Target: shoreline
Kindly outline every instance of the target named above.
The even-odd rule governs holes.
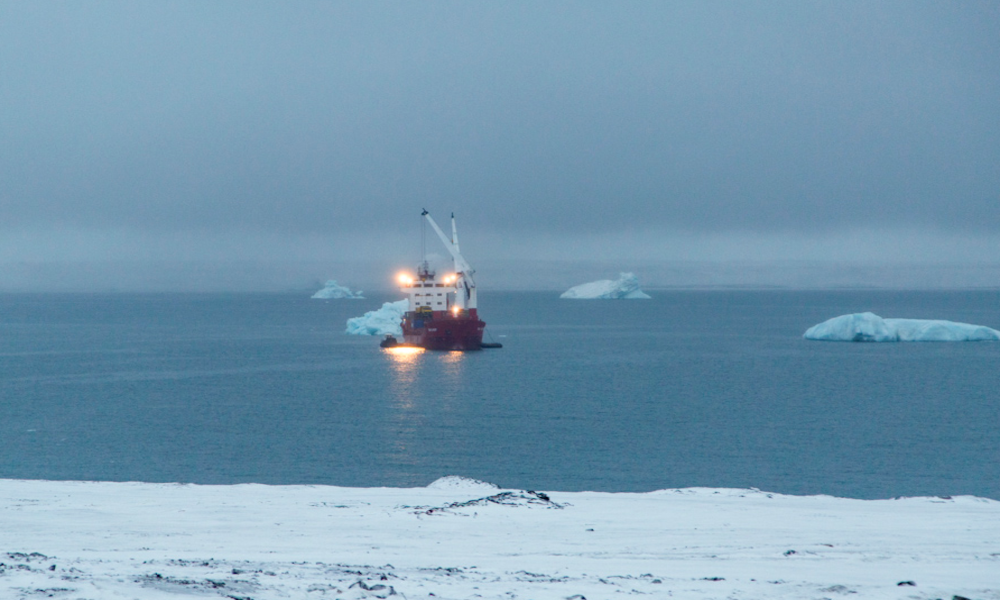
[[[367,598],[372,597],[436,598],[603,598],[622,594],[703,598],[829,597],[856,592],[860,597],[913,598],[1000,598],[1000,501],[969,496],[861,500],[819,496],[790,496],[753,490],[692,488],[640,493],[578,492],[535,492],[508,490],[466,478],[448,477],[423,488],[350,488],[316,485],[276,486],[257,484],[218,485],[0,480],[0,563],[0,597],[30,597],[32,590],[56,590],[52,597],[81,598],[129,597],[170,598],[191,595],[261,599],[285,597]]]

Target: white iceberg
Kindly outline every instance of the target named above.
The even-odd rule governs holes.
[[[650,299],[650,296],[641,291],[637,276],[632,273],[621,273],[619,280],[601,280],[574,286],[562,294],[559,298],[570,299]]]
[[[1000,535],[1000,501],[967,496],[861,500],[819,496],[792,496],[745,489],[688,488],[641,493],[533,492],[451,479],[421,488],[352,488],[321,485],[222,485],[0,480],[1,547],[0,598],[293,598],[328,599],[561,598],[678,597],[694,600],[717,598],[997,598],[1000,586],[995,552]]]
[[[363,316],[347,319],[346,333],[354,335],[393,335],[402,336],[401,321],[408,308],[409,300],[403,300],[384,303],[380,309],[366,312]]]
[[[328,280],[323,288],[310,297],[316,299],[364,299],[362,291],[353,292],[347,287],[339,285],[336,280]]]
[[[804,335],[805,339],[825,341],[886,342],[914,341],[993,341],[1000,340],[1000,331],[988,327],[941,320],[882,318],[870,312],[838,316],[809,328]]]

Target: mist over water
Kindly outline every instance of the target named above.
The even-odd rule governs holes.
[[[298,289],[335,277],[375,290],[384,280],[357,274],[368,264],[408,266],[419,247],[419,213],[424,207],[441,219],[455,211],[469,261],[613,261],[613,269],[640,272],[637,263],[707,262],[707,277],[647,278],[651,285],[702,284],[716,276],[718,284],[877,285],[884,278],[731,274],[728,263],[818,262],[841,265],[977,268],[1000,265],[1000,170],[1000,11],[995,3],[817,2],[586,4],[511,2],[489,7],[446,2],[374,5],[304,2],[293,6],[183,0],[164,5],[107,0],[84,3],[42,1],[0,5],[0,140],[0,291],[264,291]],[[934,276],[905,277],[907,287],[969,286],[985,278],[961,275],[938,282]],[[551,289],[541,276],[528,287]]]
[[[581,260],[505,259],[463,251],[477,271],[476,280],[488,291],[563,291],[578,284],[603,279],[617,279],[620,272],[636,272],[644,289],[710,288],[791,289],[833,289],[844,288],[936,290],[1000,289],[1000,263],[883,264],[801,260],[797,261],[668,261],[632,259]],[[412,270],[419,262],[418,252],[402,252],[395,260],[351,261],[334,259],[301,261],[255,260],[169,262],[163,261],[52,262],[0,264],[0,292],[76,293],[141,292],[315,292],[330,278],[355,289],[401,296],[395,288],[395,274],[402,270]]]

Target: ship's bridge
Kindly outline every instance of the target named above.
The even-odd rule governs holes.
[[[399,282],[401,289],[407,296],[409,303],[409,311],[413,312],[434,311],[447,311],[460,306],[456,301],[459,291],[457,285],[460,278],[455,274],[447,274],[439,279],[434,272],[421,265],[416,278],[406,273],[399,275]]]

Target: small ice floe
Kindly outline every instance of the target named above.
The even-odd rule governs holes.
[[[809,328],[802,337],[811,340],[830,341],[879,342],[923,341],[953,342],[960,341],[1000,341],[1000,331],[983,326],[940,320],[884,318],[869,312],[838,316]]]
[[[359,317],[349,318],[347,322],[346,333],[354,335],[389,335],[402,336],[401,322],[404,314],[408,310],[409,300],[404,300],[384,303],[380,309],[369,311]]]
[[[363,299],[363,291],[354,292],[347,287],[339,285],[336,280],[330,280],[326,282],[325,286],[310,297],[314,299]]]
[[[650,299],[650,296],[641,291],[637,276],[633,273],[621,273],[619,280],[601,280],[574,286],[562,294],[559,298],[570,299]]]

